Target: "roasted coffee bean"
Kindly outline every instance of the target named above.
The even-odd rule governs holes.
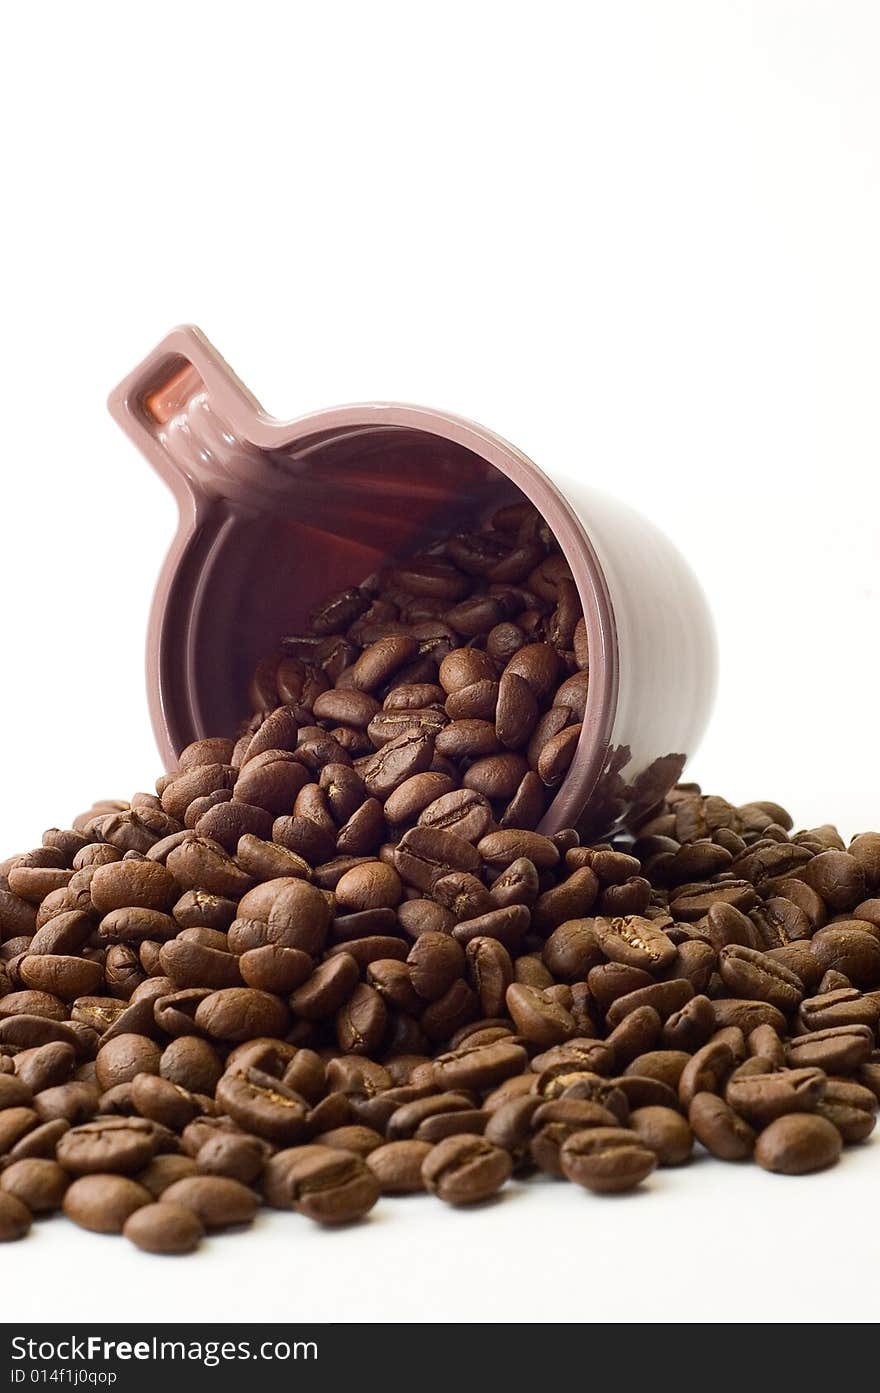
[[[359,1156],[325,1146],[309,1145],[279,1152],[267,1164],[264,1179],[264,1191],[267,1202],[275,1208],[294,1209],[320,1223],[331,1224],[351,1222],[363,1217],[375,1204],[380,1194],[380,1182]]]
[[[233,1042],[244,1041],[259,1036],[283,1036],[289,1023],[289,1013],[284,1003],[277,996],[249,987],[223,989],[212,993],[202,1000],[196,1008],[195,1023],[214,1038]]]
[[[826,1081],[824,1073],[818,1069],[803,1068],[772,1073],[757,1073],[746,1076],[738,1072],[728,1081],[725,1091],[726,1100],[736,1112],[754,1126],[760,1128],[786,1114],[797,1112],[813,1112],[823,1097]]]
[[[164,1201],[146,1205],[134,1211],[126,1221],[122,1230],[124,1236],[142,1251],[159,1254],[181,1254],[194,1251],[205,1231],[201,1220],[193,1210],[180,1204]]]
[[[57,1158],[65,1170],[75,1175],[106,1173],[131,1175],[143,1169],[157,1152],[161,1143],[161,1130],[146,1119],[130,1117],[113,1117],[107,1116],[72,1128],[60,1138],[57,1148]]]
[[[632,1011],[643,1006],[649,1006],[656,1010],[661,1020],[665,1020],[675,1012],[682,1009],[695,993],[691,983],[685,979],[651,983],[653,985],[641,987],[615,999],[606,1012],[606,1024],[613,1029]]]
[[[551,839],[534,832],[503,830],[485,835],[478,844],[477,849],[484,862],[492,867],[505,869],[524,859],[528,860],[539,870],[548,870],[559,862],[559,851]]]
[[[252,1222],[260,1201],[252,1190],[234,1179],[216,1175],[197,1175],[180,1179],[168,1187],[162,1194],[162,1203],[182,1207],[194,1214],[206,1230],[214,1230]]]
[[[289,998],[290,1007],[295,1016],[308,1020],[322,1020],[335,1014],[354,991],[359,981],[359,964],[349,952],[341,952],[328,959],[317,968],[303,986],[296,989]]]
[[[739,945],[729,945],[721,949],[718,959],[718,970],[723,982],[733,995],[766,1001],[785,1012],[791,1012],[799,1005],[803,994],[803,986],[799,978],[787,968],[753,949]]]
[[[682,1073],[689,1062],[690,1056],[687,1052],[669,1049],[650,1051],[640,1054],[626,1065],[625,1073],[645,1078],[655,1078],[677,1092]]]
[[[189,1156],[178,1153],[164,1153],[154,1157],[144,1169],[134,1176],[138,1183],[146,1188],[154,1198],[158,1198],[172,1184],[178,1180],[199,1173],[195,1160]]]
[[[44,1121],[49,1121],[62,1117],[72,1125],[85,1122],[93,1118],[99,1107],[100,1097],[97,1087],[92,1082],[74,1081],[41,1091],[34,1100],[34,1107],[39,1117]]]
[[[377,1179],[382,1195],[401,1195],[421,1192],[426,1188],[422,1175],[422,1165],[432,1149],[431,1143],[412,1139],[389,1142],[372,1150],[366,1158],[367,1167]]]
[[[819,1115],[794,1113],[779,1118],[768,1126],[759,1136],[755,1149],[755,1161],[765,1169],[788,1175],[798,1175],[813,1172],[834,1165],[840,1157],[842,1149],[841,1135],[828,1119]]]
[[[674,961],[676,954],[674,946],[664,933],[649,920],[634,915],[624,918],[607,919],[599,917],[593,920],[592,930],[604,955],[612,961],[654,973],[660,973]]]
[[[29,1127],[8,1151],[5,1159],[10,1163],[22,1159],[34,1157],[54,1158],[57,1144],[71,1125],[64,1119],[56,1119],[52,1121]]]
[[[735,1056],[728,1042],[715,1037],[693,1055],[679,1077],[678,1090],[679,1098],[683,1107],[689,1108],[695,1096],[701,1092],[720,1093],[724,1082],[735,1066]]]
[[[545,1049],[575,1035],[576,1027],[572,1014],[558,1003],[547,997],[546,992],[515,982],[508,989],[506,995],[506,1006],[519,1032],[529,1044]]]
[[[145,1036],[133,1034],[121,1034],[101,1046],[96,1059],[96,1076],[99,1087],[104,1090],[133,1079],[139,1073],[158,1073],[162,1050],[159,1045]]]
[[[857,1083],[839,1079],[827,1079],[815,1111],[834,1125],[840,1133],[845,1144],[851,1144],[865,1140],[875,1128],[877,1117],[877,1099],[871,1090]]]
[[[721,1030],[727,1028],[737,1028],[745,1036],[761,1025],[768,1025],[779,1033],[784,1033],[786,1028],[785,1017],[778,1009],[769,1003],[735,998],[713,1000],[712,1007],[716,1029]]]
[[[384,1036],[388,1021],[388,1013],[381,995],[367,983],[360,983],[336,1015],[336,1029],[339,1046],[346,1054],[371,1054],[376,1052]]]
[[[876,1030],[880,1014],[880,1002],[872,997],[863,995],[856,988],[845,987],[824,992],[801,1002],[798,1019],[805,1032],[820,1030],[845,1025],[862,1024]]]
[[[830,1073],[849,1073],[867,1061],[873,1047],[873,1032],[865,1025],[847,1025],[806,1033],[792,1040],[788,1047],[789,1060],[795,1068],[818,1068]]]
[[[353,912],[382,908],[395,908],[402,896],[402,883],[397,873],[392,867],[381,862],[368,860],[346,872],[338,881],[335,892],[337,903],[340,907]]]
[[[516,1043],[499,1041],[438,1056],[434,1063],[433,1072],[437,1083],[443,1089],[482,1092],[496,1086],[506,1078],[524,1071],[527,1066],[528,1057],[524,1048]]]
[[[451,796],[455,798],[454,782],[450,776],[439,772],[428,771],[410,777],[389,795],[384,804],[384,815],[389,823],[397,825],[418,819],[428,825],[439,825],[432,821],[432,815],[425,817],[426,812],[438,803]],[[491,818],[491,809],[487,805],[485,821],[487,826]],[[454,801],[450,811],[450,817],[454,817],[454,810],[457,805]],[[437,811],[440,819],[446,814],[442,808]],[[462,835],[461,827],[452,826],[452,830],[457,830]]]
[[[532,1133],[532,1119],[537,1109],[544,1105],[540,1096],[532,1093],[525,1093],[502,1101],[491,1110],[483,1106],[488,1116],[483,1136],[494,1145],[500,1146],[510,1154],[515,1169],[531,1164],[530,1145]],[[520,1080],[525,1076],[518,1076],[513,1082]]]
[[[307,1103],[302,1097],[280,1080],[255,1068],[246,1068],[239,1071],[228,1071],[217,1084],[216,1097],[219,1106],[246,1131],[279,1145],[289,1145],[305,1139],[307,1132]]]
[[[60,1208],[70,1180],[68,1173],[54,1160],[35,1157],[13,1161],[0,1174],[0,1195],[11,1195],[20,1201],[33,1214],[49,1213]]]
[[[728,1103],[712,1092],[697,1092],[692,1096],[688,1109],[688,1121],[696,1137],[711,1154],[723,1160],[734,1161],[747,1159],[754,1151],[756,1137],[751,1127],[735,1113]]]
[[[429,1191],[448,1203],[458,1205],[482,1202],[498,1193],[512,1173],[512,1164],[508,1153],[479,1136],[465,1134],[449,1136],[434,1146],[422,1164],[422,1175],[425,1186]]]
[[[204,1174],[218,1175],[233,1179],[244,1184],[252,1184],[260,1175],[272,1149],[259,1139],[244,1133],[218,1132],[206,1140],[197,1153],[198,1170]]]
[[[561,883],[539,896],[533,911],[533,927],[543,935],[547,935],[562,922],[587,916],[592,909],[599,893],[599,883],[595,874],[588,866],[574,871]]]
[[[825,971],[831,969],[841,972],[857,987],[866,987],[880,980],[880,940],[857,921],[832,924],[818,931],[810,942],[810,949]]]
[[[530,922],[529,912],[525,906],[513,905],[503,908],[495,908],[484,914],[461,920],[453,930],[453,937],[466,946],[473,938],[482,937],[494,939],[504,944],[510,951],[515,952],[519,947],[529,928]]]
[[[616,1127],[595,1127],[574,1132],[563,1144],[559,1155],[564,1176],[595,1193],[619,1193],[633,1188],[646,1178],[657,1165],[657,1155],[635,1133]]]
[[[424,891],[430,891],[438,877],[449,871],[462,871],[475,876],[482,866],[479,855],[471,843],[449,830],[424,826],[412,829],[404,834],[394,854],[394,866],[406,883]]]
[[[480,1005],[485,1017],[501,1016],[505,1008],[507,990],[513,980],[513,965],[508,951],[496,938],[474,937],[469,940],[466,951],[469,980],[479,996]]]
[[[629,1126],[644,1144],[655,1153],[659,1166],[674,1166],[683,1164],[690,1159],[693,1143],[693,1135],[689,1123],[673,1108],[662,1106],[642,1106],[632,1110],[629,1117]]]
[[[530,1113],[531,1139],[528,1146],[530,1160],[543,1172],[558,1177],[563,1177],[561,1149],[565,1141],[576,1132],[595,1127],[615,1127],[618,1120],[611,1111],[596,1102],[564,1096],[550,1101],[539,1101],[539,1106]],[[521,1107],[525,1100],[517,1100]]]
[[[454,833],[468,842],[475,843],[483,837],[492,823],[492,810],[489,801],[480,793],[467,789],[443,792],[422,809],[418,818],[420,826]]]
[[[119,862],[98,866],[91,877],[90,890],[93,905],[99,913],[104,914],[116,909],[135,907],[160,911],[169,910],[178,896],[174,877],[166,867],[151,861],[131,861],[124,859]]]
[[[26,1236],[31,1226],[32,1218],[30,1209],[15,1195],[0,1191],[0,1242],[16,1241]]]
[[[865,897],[866,881],[861,862],[845,851],[830,849],[812,857],[802,869],[800,873],[804,881],[819,894],[827,907],[833,912],[851,909]]]
[[[115,1174],[88,1174],[75,1179],[65,1193],[63,1204],[64,1214],[79,1226],[100,1233],[121,1233],[127,1221],[136,1210],[152,1203],[152,1196],[146,1188],[130,1178]]]
[[[510,864],[506,870],[499,875],[492,885],[491,896],[494,904],[503,907],[512,904],[522,904],[532,906],[538,898],[540,885],[538,872],[533,863],[526,858],[520,858]]]

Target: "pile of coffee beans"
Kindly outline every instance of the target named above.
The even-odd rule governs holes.
[[[503,509],[481,533],[454,537],[330,600],[258,670],[251,687],[255,714],[239,737],[198,740],[151,794],[96,805],[33,850],[0,863],[0,1240],[23,1237],[35,1217],[60,1210],[85,1229],[122,1234],[147,1252],[188,1253],[206,1232],[250,1223],[262,1203],[330,1224],[361,1219],[382,1196],[428,1192],[455,1206],[490,1200],[513,1175],[546,1174],[599,1194],[632,1190],[658,1167],[687,1164],[697,1144],[717,1158],[795,1175],[827,1167],[873,1131],[880,1095],[880,833],[860,834],[847,847],[831,825],[793,833],[791,817],[774,802],[734,805],[681,784],[637,827],[590,846],[572,828],[549,837],[536,830],[575,753],[587,700],[589,663],[584,622],[573,581],[543,522],[525,506]]]

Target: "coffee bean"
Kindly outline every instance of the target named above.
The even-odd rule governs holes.
[[[494,665],[488,656],[476,649],[468,648],[458,648],[449,653],[442,661],[439,668],[439,680],[444,692],[450,694],[484,680],[493,681],[496,676]]]
[[[531,1137],[528,1147],[530,1160],[543,1172],[560,1178],[564,1175],[560,1149],[569,1137],[587,1128],[616,1126],[617,1119],[611,1111],[597,1102],[564,1096],[548,1102],[538,1098],[538,1105],[530,1114]],[[516,1100],[521,1109],[525,1100]]]
[[[8,1165],[0,1174],[0,1194],[14,1196],[33,1214],[49,1213],[60,1208],[69,1182],[69,1175],[55,1160],[34,1157],[15,1161]]]
[[[401,877],[407,884],[425,891],[431,890],[436,880],[448,871],[460,870],[474,876],[481,868],[480,856],[470,842],[451,831],[421,825],[405,833],[394,853],[394,866]]]
[[[657,1165],[657,1156],[637,1135],[624,1129],[612,1127],[597,1127],[574,1132],[562,1145],[560,1159],[563,1172],[567,1178],[595,1193],[619,1193],[633,1188],[646,1178]]]
[[[289,998],[290,1006],[295,1015],[306,1020],[321,1020],[335,1014],[354,991],[359,979],[359,968],[357,962],[350,952],[341,952],[318,966],[304,985],[296,989]]]
[[[378,1050],[388,1024],[388,1014],[382,997],[375,989],[366,983],[360,983],[337,1013],[336,1020],[337,1038],[341,1049],[346,1053],[371,1054]]]
[[[630,1114],[629,1126],[646,1146],[655,1153],[660,1166],[679,1166],[689,1160],[692,1152],[693,1136],[689,1123],[675,1109],[661,1106],[645,1106],[634,1109]]]
[[[68,1218],[81,1227],[100,1233],[120,1233],[133,1212],[152,1203],[152,1196],[145,1187],[125,1176],[113,1174],[86,1174],[73,1181],[64,1195],[63,1209]]]
[[[215,1175],[197,1175],[180,1179],[168,1187],[162,1194],[162,1203],[182,1207],[194,1215],[207,1231],[251,1223],[259,1204],[258,1198],[251,1189],[235,1180]]]
[[[880,941],[856,921],[845,924],[833,924],[818,931],[810,942],[810,949],[825,971],[832,969],[841,972],[856,986],[867,986],[880,980]]]
[[[217,1102],[224,1111],[245,1130],[279,1145],[291,1144],[304,1139],[307,1132],[307,1104],[303,1098],[280,1080],[255,1068],[246,1068],[240,1071],[228,1071],[219,1081],[216,1091]]]
[[[16,1241],[26,1236],[31,1226],[32,1217],[29,1208],[18,1198],[13,1194],[0,1191],[0,1242]]]
[[[502,943],[511,951],[517,951],[529,928],[530,916],[527,907],[519,905],[512,905],[504,908],[494,908],[487,913],[464,919],[453,929],[453,936],[460,942],[466,945],[475,937],[484,937],[494,939]]]
[[[382,746],[369,760],[363,770],[364,783],[368,793],[379,798],[386,797],[411,777],[429,769],[434,758],[434,737],[430,733],[414,730],[408,730]]]
[[[672,964],[676,955],[675,947],[665,934],[649,920],[635,915],[624,918],[607,919],[599,917],[593,920],[592,930],[603,953],[612,961],[654,973],[661,972]]]
[[[390,794],[384,803],[384,814],[389,823],[398,825],[418,819],[436,802],[451,794],[455,798],[454,783],[450,776],[442,773],[428,771],[409,777]],[[486,824],[491,817],[491,809],[487,808]],[[430,820],[425,818],[427,825],[431,825]]]
[[[508,989],[506,995],[506,1005],[519,1033],[530,1043],[543,1049],[575,1035],[575,1022],[569,1011],[536,988],[514,983]]]
[[[204,1232],[202,1222],[196,1213],[180,1204],[166,1201],[146,1205],[134,1211],[126,1221],[122,1230],[124,1236],[142,1251],[159,1254],[181,1254],[191,1252],[197,1247]]]
[[[394,868],[379,861],[365,861],[345,873],[338,882],[335,890],[337,904],[345,909],[353,911],[382,908],[395,908],[402,896],[402,883]]]
[[[131,1175],[143,1169],[159,1149],[161,1138],[160,1132],[149,1120],[132,1117],[101,1117],[67,1131],[59,1140],[56,1153],[58,1160],[65,1170],[75,1175],[84,1175],[97,1173]]]
[[[826,1081],[824,1073],[818,1069],[803,1068],[772,1073],[757,1073],[746,1076],[737,1074],[730,1079],[725,1090],[725,1099],[736,1112],[754,1126],[760,1128],[780,1117],[791,1113],[814,1112],[824,1094]]]
[[[251,1184],[259,1178],[272,1148],[259,1138],[244,1133],[224,1132],[219,1131],[204,1142],[197,1154],[198,1169],[201,1173],[222,1176],[235,1180],[243,1184]]]
[[[158,1198],[175,1181],[198,1173],[196,1162],[189,1156],[177,1153],[164,1153],[154,1157],[144,1169],[136,1174],[135,1178],[139,1184],[145,1187],[153,1197]]]
[[[465,788],[476,791],[491,800],[506,801],[514,797],[522,780],[528,771],[526,761],[521,755],[512,753],[490,755],[476,760],[470,766],[464,776],[463,783]]]
[[[801,873],[803,880],[818,893],[826,905],[832,912],[850,909],[865,897],[866,882],[862,865],[855,857],[841,850],[826,850],[808,860]]]
[[[816,1113],[831,1122],[840,1133],[845,1144],[851,1144],[865,1140],[873,1131],[877,1118],[877,1099],[871,1090],[859,1084],[839,1079],[827,1079],[825,1083],[824,1090],[816,1108]]]
[[[688,1109],[688,1121],[696,1137],[709,1152],[720,1159],[730,1161],[743,1160],[751,1156],[755,1146],[755,1134],[751,1127],[733,1111],[729,1104],[712,1092],[697,1092],[692,1096]]]
[[[551,839],[533,832],[506,830],[491,833],[480,840],[477,849],[484,862],[494,867],[508,868],[523,859],[530,861],[538,870],[548,870],[559,862],[559,851]]]
[[[799,1005],[803,994],[803,985],[796,975],[781,964],[770,959],[764,954],[740,945],[728,945],[721,950],[718,959],[718,970],[723,982],[733,995],[766,1001],[785,1012],[791,1012]]]
[[[450,1090],[463,1089],[467,1091],[483,1092],[495,1086],[505,1078],[523,1072],[527,1065],[528,1057],[523,1046],[502,1041],[438,1056],[433,1065],[434,1077],[441,1088]]]
[[[198,1004],[195,1014],[195,1024],[217,1039],[234,1042],[246,1040],[259,1036],[283,1036],[289,1023],[289,1013],[284,1003],[277,996],[249,987],[224,989],[211,993]]]
[[[418,818],[419,826],[452,832],[468,842],[475,843],[486,833],[492,822],[492,811],[490,803],[482,794],[466,789],[443,792],[423,808]]]
[[[426,1189],[448,1203],[458,1205],[482,1202],[494,1196],[504,1185],[512,1173],[512,1163],[507,1152],[477,1136],[466,1134],[449,1136],[433,1147],[422,1166],[422,1176]]]
[[[375,1204],[380,1194],[379,1180],[359,1156],[325,1146],[309,1145],[279,1152],[267,1164],[264,1180],[264,1191],[267,1202],[275,1208],[293,1208],[318,1222],[327,1224],[346,1223],[362,1218]]]
[[[832,1123],[822,1116],[802,1113],[795,1113],[778,1118],[768,1126],[759,1136],[755,1149],[755,1161],[765,1169],[788,1175],[798,1175],[813,1172],[834,1165],[840,1157],[842,1146],[841,1136]]]
[[[797,1068],[818,1068],[830,1073],[848,1073],[867,1061],[873,1045],[873,1032],[865,1025],[851,1025],[810,1032],[798,1037],[789,1044],[788,1053],[791,1064]]]
[[[366,1159],[367,1166],[376,1179],[383,1195],[401,1195],[421,1192],[426,1188],[422,1175],[422,1165],[432,1149],[431,1143],[414,1140],[392,1141],[371,1150]]]
[[[43,1121],[49,1121],[62,1117],[73,1125],[90,1120],[98,1110],[100,1096],[97,1088],[93,1083],[82,1081],[72,1081],[68,1083],[41,1091],[34,1101],[35,1110]]]

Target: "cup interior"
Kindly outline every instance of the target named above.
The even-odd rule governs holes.
[[[200,578],[190,629],[189,669],[194,675],[190,719],[203,732],[234,730],[247,715],[247,687],[257,660],[275,650],[282,636],[305,632],[311,609],[334,590],[360,583],[379,568],[429,545],[449,532],[476,528],[499,507],[523,497],[521,491],[497,469],[468,448],[428,432],[404,428],[363,428],[325,434],[266,454],[266,477],[255,484],[252,508],[218,499],[214,506],[227,514],[219,523],[218,541]],[[172,732],[176,747],[189,731]]]

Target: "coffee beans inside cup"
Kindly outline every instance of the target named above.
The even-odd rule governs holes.
[[[0,1239],[23,1238],[34,1218],[60,1209],[80,1227],[121,1234],[148,1253],[187,1253],[209,1233],[250,1224],[260,1203],[330,1225],[360,1220],[384,1197],[424,1192],[456,1207],[489,1203],[511,1178],[543,1173],[597,1196],[655,1184],[658,1169],[686,1165],[695,1149],[793,1176],[828,1167],[873,1131],[880,1094],[880,834],[864,833],[846,845],[831,825],[793,833],[789,813],[770,801],[738,806],[680,784],[636,826],[589,846],[575,828],[545,836],[539,825],[577,752],[590,684],[586,626],[571,574],[544,523],[526,504],[502,509],[482,531],[450,537],[329,599],[257,666],[250,689],[253,714],[242,730],[192,743],[152,793],[97,804],[31,850],[0,863]]]

